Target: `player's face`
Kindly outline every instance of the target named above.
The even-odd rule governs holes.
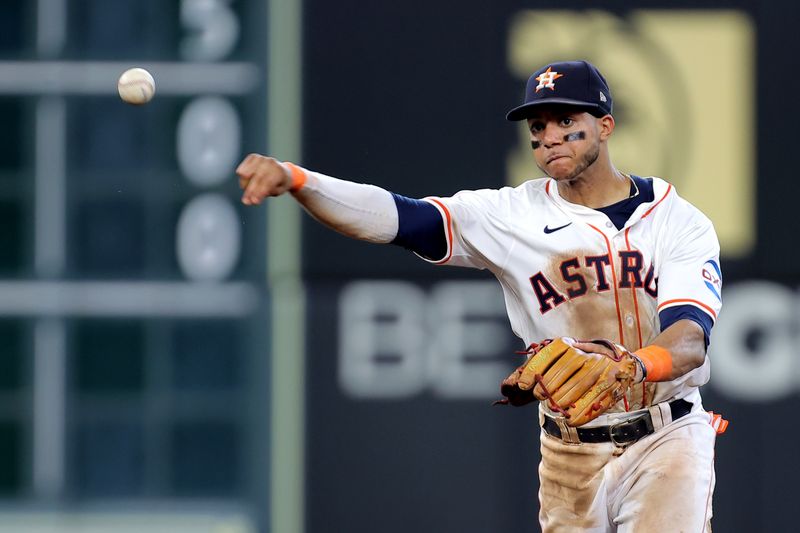
[[[586,112],[568,107],[548,106],[536,111],[528,120],[532,146],[537,165],[543,172],[557,180],[571,180],[579,176],[598,159],[600,150],[602,126],[599,119]]]

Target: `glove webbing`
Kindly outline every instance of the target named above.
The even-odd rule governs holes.
[[[533,341],[525,350],[517,350],[513,353],[520,355],[526,355],[530,358],[537,353],[546,346],[552,342],[552,339],[545,339],[538,343]],[[496,400],[492,403],[492,406],[501,405],[509,405],[510,401],[507,397],[502,399]],[[541,376],[537,374],[535,378],[541,379]]]

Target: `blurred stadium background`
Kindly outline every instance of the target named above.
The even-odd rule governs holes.
[[[249,210],[240,205],[232,169],[248,151],[265,152],[330,174],[379,185],[409,196],[448,195],[464,188],[498,187],[536,176],[522,130],[505,122],[503,113],[520,100],[529,71],[550,60],[586,57],[606,73],[615,96],[618,127],[610,149],[624,171],[664,176],[712,218],[722,241],[725,307],[712,337],[713,378],[704,392],[706,406],[732,420],[730,430],[718,440],[715,531],[791,531],[797,528],[790,510],[797,495],[794,415],[800,408],[800,364],[795,350],[800,336],[800,254],[794,246],[800,180],[795,179],[797,107],[790,102],[800,90],[796,64],[798,4],[767,5],[754,1],[692,1],[386,2],[297,0],[1,0],[0,16],[0,532],[102,532],[324,533],[536,530],[538,437],[533,411],[490,408],[500,378],[512,368],[520,342],[511,336],[499,290],[485,274],[429,266],[400,249],[357,244],[317,226],[286,198]],[[116,77],[131,65],[148,68],[157,79],[157,98],[145,107],[128,107],[116,97]]]

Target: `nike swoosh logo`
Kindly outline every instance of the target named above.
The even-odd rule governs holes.
[[[555,232],[564,228],[572,224],[572,222],[571,222],[564,225],[554,228],[549,228],[549,226],[545,226],[544,231],[545,234],[549,234]]]

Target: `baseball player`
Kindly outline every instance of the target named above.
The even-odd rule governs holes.
[[[709,532],[715,476],[713,463],[715,438],[727,423],[703,408],[698,388],[709,380],[709,362],[706,355],[710,334],[721,307],[721,278],[718,240],[710,220],[680,196],[667,180],[624,173],[613,166],[607,145],[615,129],[611,91],[601,73],[587,61],[549,63],[529,77],[523,104],[507,113],[508,121],[527,121],[534,160],[545,176],[514,187],[460,192],[451,197],[407,198],[370,185],[345,181],[256,154],[248,155],[237,169],[245,205],[258,205],[267,197],[290,193],[316,220],[348,236],[362,240],[403,245],[430,263],[489,269],[501,284],[512,329],[529,347],[527,360],[502,383],[503,402],[516,406],[538,401],[541,431],[540,522],[543,531]]]

